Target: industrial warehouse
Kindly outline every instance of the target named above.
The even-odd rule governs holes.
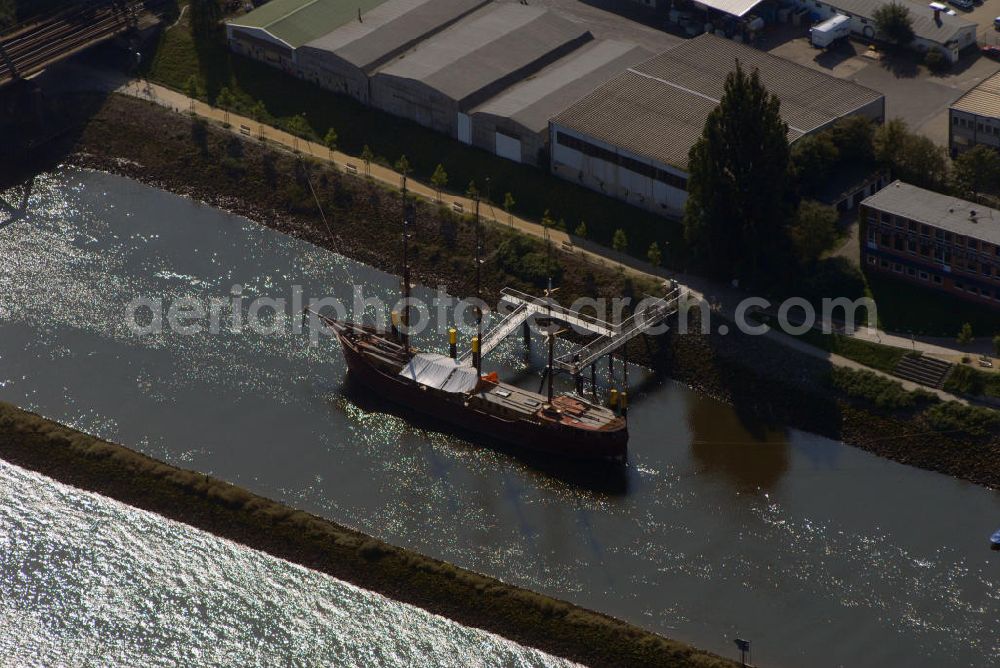
[[[227,25],[232,49],[371,106],[517,162],[548,167],[556,175],[663,215],[680,213],[686,199],[687,155],[711,110],[718,104],[726,77],[738,59],[748,69],[758,69],[765,85],[780,98],[791,141],[828,126],[843,116],[862,115],[881,122],[885,113],[884,97],[874,91],[717,36],[704,34],[657,55],[627,40],[599,40],[580,25],[544,8],[515,3],[472,0],[370,0],[349,11],[338,0],[275,0]]]
[[[683,43],[640,65],[633,66],[554,117],[550,124],[551,169],[554,174],[641,207],[663,214],[681,213],[686,199],[688,153],[702,132],[708,116],[721,100],[727,75],[738,60],[746,70],[757,70],[764,85],[781,100],[781,115],[787,124],[790,142],[829,126],[842,117],[859,115],[881,123],[885,115],[884,95],[852,82],[839,79],[727,39],[705,34]]]

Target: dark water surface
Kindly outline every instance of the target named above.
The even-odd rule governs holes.
[[[332,293],[349,298],[351,280],[364,284],[367,294],[393,294],[398,279],[217,210],[112,175],[66,170],[36,178],[26,216],[0,228],[0,398],[182,466],[199,469],[407,547],[617,616],[729,656],[734,635],[752,639],[756,663],[766,666],[1000,666],[1000,554],[988,552],[988,536],[1000,523],[1000,493],[884,460],[803,431],[766,429],[722,404],[633,368],[630,459],[622,485],[598,486],[544,473],[527,462],[422,428],[345,382],[345,367],[335,343],[309,348],[306,336],[241,333],[135,336],[124,325],[125,306],[137,296],[228,297],[232,284],[244,285],[243,294],[290,298],[292,284],[302,285],[308,297]],[[515,336],[486,365],[537,389],[538,373],[526,370],[521,342]],[[446,340],[431,332],[419,344],[441,350]]]

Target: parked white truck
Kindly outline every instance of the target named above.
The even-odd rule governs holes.
[[[827,48],[836,41],[849,35],[851,29],[849,16],[838,14],[815,26],[810,28],[810,38],[812,45],[818,48]]]

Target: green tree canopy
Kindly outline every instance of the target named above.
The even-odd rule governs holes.
[[[438,163],[431,177],[431,182],[434,187],[440,196],[441,191],[448,185],[448,176],[442,164]]]
[[[840,160],[840,152],[833,140],[832,133],[822,132],[812,135],[808,135],[798,140],[792,147],[792,158],[799,185],[803,192],[815,193],[827,182],[834,172]]]
[[[0,30],[3,30],[15,24],[17,20],[17,14],[15,5],[13,0],[0,0]]]
[[[909,9],[903,5],[892,2],[876,9],[873,15],[877,31],[890,41],[898,45],[905,46],[912,42],[915,36],[912,19]]]
[[[656,267],[660,266],[662,262],[662,253],[658,243],[654,241],[650,245],[647,251],[647,259],[650,264]]]
[[[612,239],[612,247],[615,251],[625,253],[628,247],[628,242],[626,234],[624,230],[619,228],[615,230]]]
[[[965,196],[982,193],[994,195],[1000,194],[1000,154],[994,148],[978,145],[960,154],[954,162],[954,186],[960,196]]]
[[[503,208],[509,213],[516,202],[511,192],[506,192],[504,196],[503,204]]]
[[[964,323],[961,328],[957,337],[957,341],[960,345],[965,346],[971,344],[974,340],[972,327],[970,323]]]
[[[586,224],[584,221],[581,221],[574,230],[574,234],[578,237],[583,239],[587,238],[587,234],[588,232]]]
[[[880,164],[890,168],[894,175],[900,179],[921,187],[937,190],[944,190],[949,178],[949,162],[945,150],[926,137],[911,132],[904,120],[896,118],[889,121],[875,132],[874,141],[875,157]]]
[[[216,106],[225,110],[231,110],[235,105],[236,99],[228,86],[223,86],[219,91],[216,97]]]
[[[199,98],[200,86],[196,75],[192,74],[188,78],[185,84],[185,95],[193,100]]]
[[[336,131],[333,127],[330,127],[324,137],[323,143],[328,149],[331,153],[336,150],[338,142],[338,135]]]
[[[192,33],[196,37],[202,37],[207,36],[218,30],[223,14],[222,9],[218,0],[191,0],[188,8],[190,20],[190,25]]]
[[[252,106],[250,110],[250,114],[253,119],[259,122],[261,122],[268,118],[269,115],[266,107],[262,100],[257,100]]]
[[[822,254],[833,246],[837,239],[837,214],[834,208],[812,200],[803,200],[800,204],[795,222],[791,231],[791,236],[796,256],[802,266],[812,266],[817,262]]]
[[[874,161],[874,151],[873,144],[876,127],[875,123],[866,117],[862,116],[849,116],[836,121],[829,131],[833,142],[839,153],[841,160],[859,163],[870,163]]]
[[[779,114],[779,99],[765,89],[756,70],[748,75],[737,62],[734,71],[728,75],[721,103],[709,114],[702,136],[690,150],[688,196],[684,221],[686,237],[700,260],[713,275],[726,278],[741,276],[754,279],[776,274],[784,268],[788,250],[787,229],[794,207],[789,191],[790,152],[787,140],[787,126]]]
[[[401,175],[406,176],[412,171],[409,161],[404,153],[396,162],[394,166],[395,166],[395,170],[401,174]]]
[[[292,134],[298,137],[306,137],[311,134],[312,130],[304,115],[300,114],[293,116],[287,120],[287,130]]]

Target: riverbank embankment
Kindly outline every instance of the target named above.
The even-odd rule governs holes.
[[[487,630],[526,645],[594,667],[724,668],[737,664],[644,630],[625,622],[397,547],[348,528],[257,495],[204,474],[171,466],[121,446],[80,432],[0,402],[0,456],[13,463],[70,484],[164,516],[313,569],[468,625]]]

